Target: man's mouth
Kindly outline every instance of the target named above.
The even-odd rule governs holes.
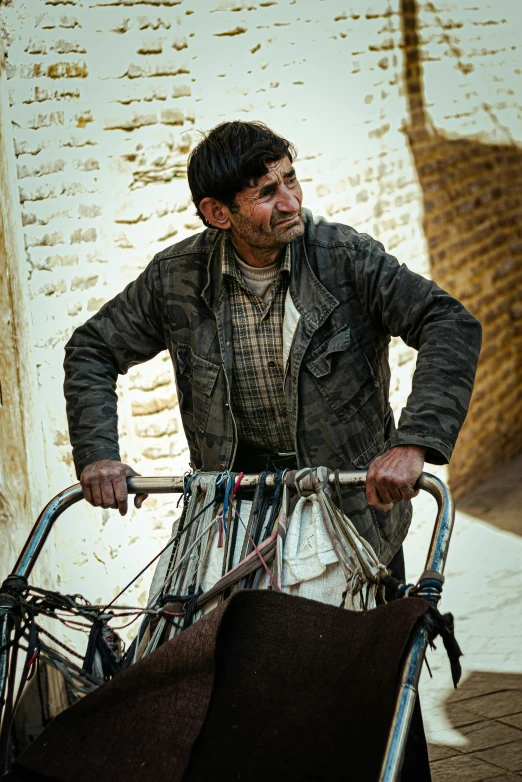
[[[296,214],[286,219],[278,222],[274,224],[274,227],[276,227],[288,225],[294,221],[299,219],[299,214]]]

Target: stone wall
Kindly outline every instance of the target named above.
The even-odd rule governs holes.
[[[307,205],[319,213],[348,222],[380,238],[389,249],[420,272],[429,272],[421,222],[421,204],[415,171],[401,127],[408,113],[401,80],[400,29],[397,4],[378,3],[372,12],[365,3],[283,1],[269,2],[168,0],[164,2],[64,2],[36,0],[23,4],[16,1],[1,8],[6,50],[31,307],[34,360],[37,369],[47,462],[41,477],[49,496],[74,481],[61,389],[63,346],[73,329],[140,272],[154,253],[201,228],[191,205],[185,175],[186,156],[201,130],[228,118],[260,118],[295,142],[300,150],[298,165]],[[148,500],[146,509],[122,522],[117,513],[76,506],[59,528],[59,588],[86,592],[95,600],[110,595],[156,551],[176,513],[174,502],[155,497]],[[188,465],[168,356],[162,356],[130,372],[119,385],[122,456],[144,474],[182,474]],[[392,350],[394,371],[393,403],[398,413],[409,390],[414,354],[399,342]],[[128,600],[144,600],[146,581],[139,581]]]
[[[75,327],[138,274],[155,252],[199,230],[185,179],[186,157],[201,130],[227,119],[261,119],[295,142],[299,149],[298,167],[306,204],[315,212],[346,222],[379,238],[389,251],[420,273],[431,273],[423,225],[424,192],[404,129],[410,127],[408,94],[404,84],[400,1],[326,0],[162,0],[12,0],[0,8],[10,87],[12,119],[26,255],[34,368],[38,375],[46,462],[41,478],[47,497],[74,481],[61,388],[63,346]],[[176,513],[175,501],[151,497],[142,511],[122,521],[117,513],[76,506],[59,527],[58,588],[84,592],[94,600],[108,597],[157,551]],[[148,364],[132,370],[119,384],[122,456],[145,475],[182,474],[188,465],[168,356],[159,356]],[[397,415],[408,394],[415,354],[397,340],[391,350],[393,373],[392,400]],[[139,580],[127,598],[143,602],[147,580]],[[464,3],[452,3],[458,18],[464,11]],[[451,132],[468,136],[465,122]]]
[[[522,10],[515,4],[503,3],[488,7],[465,7],[453,2],[415,4],[414,0],[402,0],[405,47],[405,84],[410,106],[408,133],[422,192],[424,211],[423,227],[428,241],[432,275],[440,285],[461,300],[483,323],[483,347],[470,415],[461,433],[450,467],[451,487],[457,497],[467,492],[522,449],[522,151],[521,52]]]

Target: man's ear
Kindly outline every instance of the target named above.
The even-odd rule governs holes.
[[[216,199],[212,197],[204,197],[199,204],[199,209],[209,224],[218,229],[227,230],[231,225],[229,216],[229,212],[226,206]]]

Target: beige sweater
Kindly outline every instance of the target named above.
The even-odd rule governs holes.
[[[246,263],[235,252],[235,259],[237,263],[245,282],[246,286],[266,303],[268,302],[268,294],[271,284],[278,276],[281,266],[280,260],[268,266],[260,268],[252,266]]]

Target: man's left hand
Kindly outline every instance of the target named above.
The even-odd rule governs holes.
[[[413,445],[393,446],[388,452],[372,461],[368,470],[366,482],[366,497],[369,505],[379,510],[390,510],[396,502],[410,499],[418,494],[414,487],[423,469],[425,453],[425,447]]]

